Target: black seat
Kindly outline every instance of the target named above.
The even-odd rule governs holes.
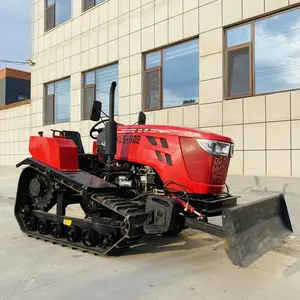
[[[62,132],[67,139],[71,139],[74,142],[78,149],[78,153],[80,154],[84,154],[85,153],[81,137],[80,133],[76,131],[68,131],[64,130]]]

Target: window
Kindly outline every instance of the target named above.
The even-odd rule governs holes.
[[[45,30],[47,31],[65,22],[70,19],[71,19],[71,11],[72,9],[71,4],[72,0],[45,0],[46,4],[45,20]]]
[[[70,78],[46,84],[45,87],[44,110],[44,125],[48,125],[57,123],[68,122],[70,121]]]
[[[300,63],[300,22],[300,9],[298,8],[257,20],[241,26],[226,30],[226,98],[230,98],[243,97],[296,89],[300,89],[300,75],[299,71]]]
[[[85,11],[96,5],[105,1],[106,0],[82,0],[83,6],[82,11]]]
[[[172,46],[161,50],[146,54],[145,59],[144,86],[144,110],[153,110],[197,103],[199,102],[199,40],[194,40]]]
[[[115,115],[119,114],[118,113],[118,64],[114,64],[91,71],[89,71],[83,74],[83,88],[82,119],[89,119],[93,101],[96,100],[102,102],[102,110],[105,114],[109,115],[109,96],[111,84],[114,80],[117,84],[115,92]]]

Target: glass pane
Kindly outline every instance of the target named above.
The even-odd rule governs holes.
[[[146,73],[146,88],[147,86],[146,93],[146,108],[149,109],[158,109],[160,105],[159,104],[159,71],[157,70],[149,72]]]
[[[94,6],[94,0],[84,0],[84,10],[86,10]]]
[[[98,4],[104,2],[106,0],[96,0],[96,4]]]
[[[55,123],[65,122],[69,122],[70,120],[70,79],[64,79],[66,80],[62,80],[55,83],[55,117],[54,119]]]
[[[44,106],[44,124],[47,125],[53,124],[53,96],[47,96],[45,97]]]
[[[163,51],[163,108],[188,104],[197,103],[199,100],[199,40],[194,40],[168,48]]]
[[[47,84],[46,94],[49,95],[54,94],[54,83],[49,83],[51,84]]]
[[[95,73],[96,72],[93,71],[85,73],[84,80],[85,78],[84,82],[84,85],[88,85],[96,83],[95,82]]]
[[[228,79],[228,92],[230,97],[234,96],[243,95],[249,94],[250,90],[249,66],[249,47],[245,47],[247,48],[243,48],[231,51],[228,54],[228,75],[227,73]]]
[[[54,4],[55,2],[55,0],[47,0],[47,7],[48,7]]]
[[[58,25],[65,22],[70,19],[71,19],[71,11],[72,7],[71,6],[72,0],[56,0],[56,25]]]
[[[291,11],[276,15],[272,17],[255,22],[255,93],[266,93],[300,88],[300,75],[299,71],[300,63],[300,53],[299,48],[300,42],[299,38],[300,32],[300,10],[296,9]]]
[[[149,68],[157,67],[161,65],[161,53],[159,50],[158,52],[154,52],[146,55],[146,69],[151,69]]]
[[[119,114],[118,113],[118,65],[117,64],[96,70],[96,98],[97,100],[102,102],[102,111],[108,115],[109,115],[109,95],[111,84],[114,80],[117,84],[117,86],[115,92],[115,115]]]
[[[51,7],[46,9],[46,30],[49,30],[55,27],[55,6],[51,6]]]
[[[90,117],[91,110],[93,101],[95,100],[94,97],[94,86],[89,86],[91,87],[84,88],[83,91],[83,101],[84,99],[83,108],[83,118],[85,119],[89,119]]]
[[[230,47],[243,44],[246,43],[251,42],[251,24],[247,24],[247,25],[240,26],[229,30],[228,29],[226,37],[227,39],[227,47]]]

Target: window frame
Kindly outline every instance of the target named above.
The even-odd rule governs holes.
[[[261,16],[262,17],[252,18],[248,21],[240,22],[232,26],[224,27],[223,34],[224,47],[223,54],[224,60],[223,64],[224,68],[224,100],[232,100],[241,98],[245,98],[283,93],[300,90],[300,84],[298,88],[290,89],[274,91],[275,92],[255,93],[255,88],[256,84],[255,79],[255,23],[260,21],[298,9],[300,9],[300,3],[295,4],[291,5],[287,8],[281,8],[274,11],[269,12]],[[250,74],[250,85],[249,94],[230,96],[228,94],[229,89],[228,64],[228,50],[235,50],[244,48],[249,43],[249,62],[250,66],[249,70]],[[250,24],[251,28],[250,36],[251,38],[250,42],[245,43],[229,47],[227,47],[227,32],[233,29],[247,25]]]
[[[44,87],[43,104],[43,125],[46,126],[64,123],[67,123],[65,122],[55,122],[55,103],[56,99],[55,90],[55,83],[68,79],[69,79],[70,83],[70,89],[71,87],[71,77],[69,76],[67,77],[61,78],[59,79],[44,83]],[[51,123],[46,122],[46,112],[45,108],[46,106],[46,101],[52,101],[52,118]],[[53,93],[48,95],[47,91],[48,87],[51,84],[53,84]],[[71,122],[71,110],[70,112],[70,120],[66,122]],[[71,88],[70,90],[70,100],[71,98]]]
[[[71,15],[70,19],[67,20],[57,25],[56,24],[56,0],[54,0],[54,3],[48,6],[48,1],[50,0],[44,0],[44,32],[46,33],[63,24],[64,24],[72,19],[72,3],[74,2],[71,2]],[[53,8],[53,18],[54,22],[53,27],[49,28],[47,28],[47,11],[51,8]]]
[[[93,89],[94,100],[95,98],[96,100],[96,70],[98,69],[93,69],[91,70],[82,72],[82,82],[81,105],[81,119],[82,121],[89,120],[89,117],[85,117],[84,114],[86,103],[85,94],[85,90],[92,87]],[[94,82],[93,84],[89,84],[85,85],[85,82],[86,74],[92,72],[93,72]]]
[[[118,65],[118,81],[119,79],[119,63],[118,61],[114,61],[114,62],[93,68],[88,70],[82,71],[81,76],[81,121],[85,121],[90,119],[89,117],[85,118],[84,116],[85,106],[86,101],[85,100],[85,89],[92,87],[93,87],[94,101],[95,101],[97,96],[96,71],[99,70],[116,65]],[[94,78],[94,84],[91,84],[85,85],[85,77],[87,73],[90,73],[93,72]],[[119,115],[114,115],[117,116]]]
[[[143,57],[142,64],[142,110],[145,112],[157,111],[167,109],[171,109],[180,107],[184,107],[196,105],[199,105],[200,101],[195,103],[180,105],[175,105],[171,107],[163,108],[163,80],[164,82],[163,73],[163,69],[164,65],[163,58],[163,50],[167,49],[174,46],[197,40],[199,43],[199,35],[193,37],[184,39],[173,43],[171,43],[162,47],[155,48],[148,51],[142,53]],[[146,85],[147,79],[147,73],[159,70],[159,108],[147,108],[147,83]],[[149,69],[146,68],[146,59],[147,55],[156,52],[160,52],[160,65]],[[200,56],[199,51],[198,60],[198,64],[200,64]],[[200,85],[200,76],[198,85]],[[200,96],[200,89],[199,91],[199,98]]]

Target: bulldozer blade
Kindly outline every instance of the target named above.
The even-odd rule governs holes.
[[[251,203],[230,208],[224,210],[222,215],[223,227],[224,246],[227,256],[234,265],[244,268],[246,268],[266,253],[280,246],[285,239],[292,234],[293,231],[284,195],[282,194],[277,194]]]

